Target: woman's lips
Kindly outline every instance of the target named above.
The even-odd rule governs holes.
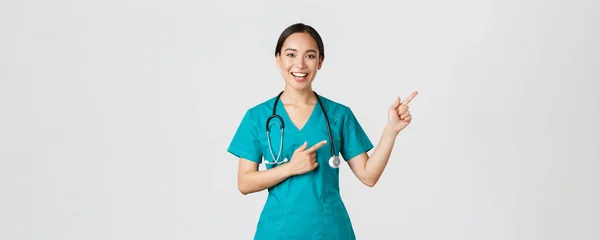
[[[299,82],[303,82],[307,79],[308,75],[308,73],[294,72],[291,73],[291,74],[293,77],[295,81]]]

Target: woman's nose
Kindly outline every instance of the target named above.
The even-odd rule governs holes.
[[[295,65],[299,68],[304,68],[305,66],[305,61],[304,57],[299,57],[295,59]]]

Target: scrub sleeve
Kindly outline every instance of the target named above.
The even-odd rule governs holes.
[[[258,163],[260,163],[262,158],[262,153],[258,136],[258,126],[256,125],[256,121],[254,121],[253,116],[249,109],[245,114],[229,146],[227,151],[236,156],[242,158]]]
[[[343,123],[341,131],[341,142],[340,153],[345,161],[347,161],[362,153],[367,152],[373,148],[374,146],[370,140],[366,133],[358,121],[356,117],[350,108],[346,107],[346,111],[343,118]]]

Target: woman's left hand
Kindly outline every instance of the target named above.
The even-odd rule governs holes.
[[[398,133],[411,123],[412,117],[410,113],[408,104],[419,92],[415,91],[410,95],[403,101],[398,97],[394,103],[390,108],[388,112],[388,126],[397,133]]]

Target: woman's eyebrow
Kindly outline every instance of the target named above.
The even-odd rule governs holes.
[[[285,51],[293,51],[297,52],[297,50],[293,48],[286,48]],[[317,51],[313,49],[310,49],[305,51],[308,53],[309,52],[317,53]]]

